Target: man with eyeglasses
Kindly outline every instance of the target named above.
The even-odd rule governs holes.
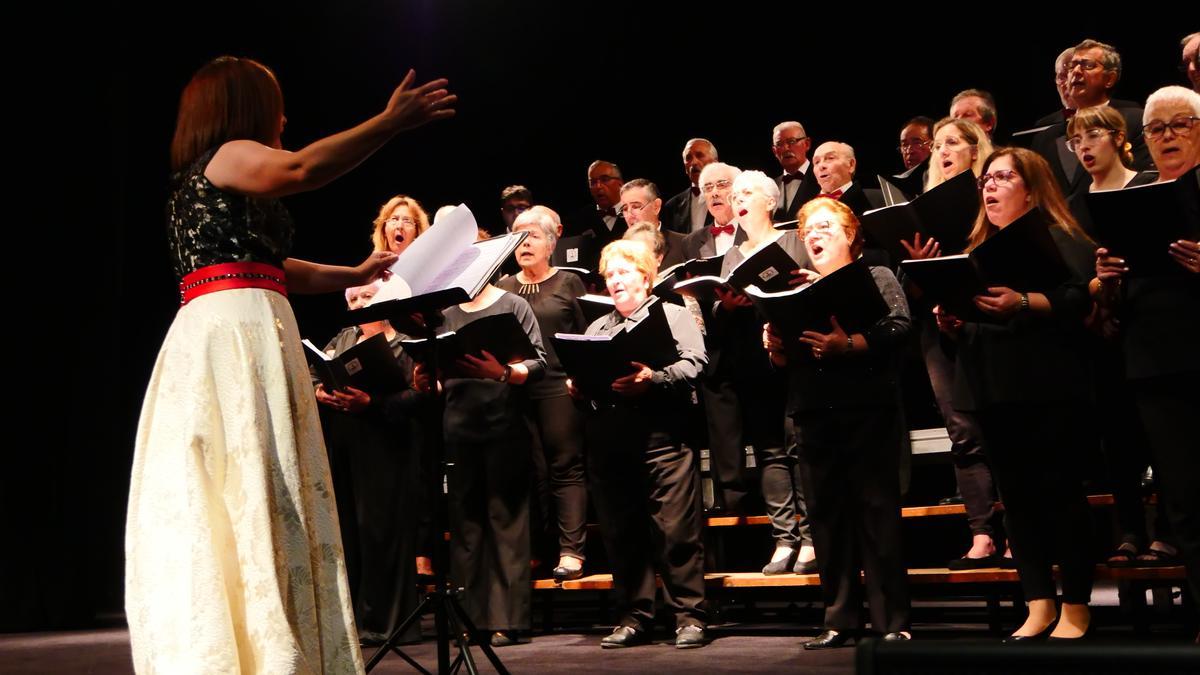
[[[628,228],[639,222],[647,222],[653,224],[665,237],[665,248],[663,258],[660,264],[660,270],[685,261],[684,246],[685,235],[663,228],[660,218],[663,203],[656,185],[647,179],[638,178],[625,183],[620,189],[620,203],[619,210]]]
[[[505,224],[505,231],[511,231],[512,225],[515,218],[533,205],[533,199],[531,191],[523,185],[511,185],[503,189],[500,196],[501,208],[501,214]]]
[[[801,205],[815,196],[819,191],[807,154],[811,147],[811,140],[806,134],[804,127],[797,121],[785,121],[775,126],[772,135],[772,150],[784,173],[775,179],[780,191],[780,202],[773,216],[773,221],[780,222],[794,219],[797,211]]]
[[[928,160],[932,153],[931,147],[932,143],[934,120],[924,116],[918,116],[909,120],[901,129],[898,149],[901,155],[905,170],[898,174],[892,176],[890,181],[910,198],[922,193],[928,170]]]
[[[690,183],[690,187],[669,199],[664,206],[662,219],[666,228],[685,235],[702,230],[712,222],[712,217],[707,210],[703,196],[700,192],[699,183],[700,174],[704,167],[718,159],[717,148],[709,141],[702,138],[692,138],[685,144],[682,155],[684,171]]]
[[[1120,55],[1113,46],[1091,39],[1085,39],[1071,49],[1071,54],[1063,63],[1066,73],[1066,96],[1075,110],[1093,106],[1108,105],[1119,111],[1125,119],[1134,160],[1134,170],[1150,169],[1150,158],[1141,131],[1142,108],[1135,102],[1112,99],[1110,93],[1120,79],[1122,67]],[[1086,189],[1090,182],[1090,176],[1066,145],[1065,120],[1039,133],[1033,140],[1031,148],[1047,160],[1064,194],[1069,197]]]
[[[588,185],[593,204],[577,212],[564,226],[564,236],[569,237],[589,234],[596,237],[600,247],[623,236],[627,226],[618,211],[621,187],[624,182],[620,168],[615,163],[604,160],[596,160],[590,164],[587,171]]]

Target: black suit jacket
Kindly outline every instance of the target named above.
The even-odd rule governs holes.
[[[618,214],[613,229],[609,230],[596,207],[592,205],[579,211],[568,221],[564,223],[563,237],[578,236],[589,232],[604,244],[608,243],[623,236],[627,228],[627,224],[622,216]]]
[[[1059,112],[1059,121],[1049,128],[1037,134],[1032,141],[1031,149],[1040,154],[1046,159],[1064,194],[1068,197],[1082,190],[1086,190],[1091,181],[1090,177],[1074,155],[1066,147],[1066,121]],[[1152,168],[1148,149],[1145,144],[1142,132],[1142,108],[1134,102],[1111,99],[1109,105],[1121,113],[1126,122],[1128,142],[1131,144],[1135,170],[1144,170]]]
[[[666,229],[664,222],[660,227],[665,239],[666,249],[665,247],[663,259],[660,265],[660,269],[665,269],[673,265],[687,261],[686,250],[685,244],[687,237],[683,234]]]
[[[660,219],[663,225],[664,230],[669,230],[686,235],[692,233],[691,220],[691,211],[693,200],[703,201],[702,196],[693,195],[690,187],[666,200]],[[712,215],[705,210],[704,226],[712,225],[713,220]]]
[[[798,209],[806,202],[813,198],[821,191],[816,179],[811,162],[808,171],[800,182],[800,187],[789,204],[779,204],[772,216],[775,222],[781,222],[793,220]],[[783,202],[786,193],[783,182],[782,174],[774,179],[780,191],[780,201]]]
[[[686,237],[683,245],[685,260],[713,257],[717,255],[715,239],[710,228],[706,227],[696,231]],[[733,246],[738,246],[746,240],[747,236],[739,226],[734,233]]]

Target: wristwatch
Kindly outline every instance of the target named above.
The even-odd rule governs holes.
[[[507,383],[510,377],[512,370],[511,366],[505,364],[503,372],[498,379],[498,382],[503,383]]]
[[[1020,310],[1025,311],[1029,310],[1030,306],[1029,298],[1027,293],[1022,293],[1020,296]]]

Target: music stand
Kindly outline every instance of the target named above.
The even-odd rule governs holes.
[[[459,602],[458,596],[463,589],[450,587],[446,576],[449,563],[448,544],[444,536],[439,536],[433,552],[434,586],[418,606],[391,634],[366,663],[365,670],[370,672],[390,650],[423,675],[433,675],[398,647],[401,635],[431,609],[434,615],[439,675],[451,675],[465,665],[468,673],[477,675],[478,671],[470,650],[469,639],[480,637],[480,633]],[[454,303],[443,303],[436,293],[411,299],[388,315],[393,327],[411,334],[423,334],[429,341],[428,364],[436,397],[438,352],[437,329],[444,322],[440,309]],[[428,477],[434,490],[428,494],[441,495],[441,499],[434,499],[433,527],[435,532],[442,533],[448,530],[446,500],[442,480],[446,463],[442,436],[440,432],[441,418],[439,413],[435,418],[439,433],[428,434],[430,447],[442,471],[435,471]],[[499,675],[510,675],[486,639],[477,644]],[[451,626],[454,630],[453,638],[459,651],[454,661],[450,660]],[[423,324],[415,321],[409,312],[420,313],[424,318]]]

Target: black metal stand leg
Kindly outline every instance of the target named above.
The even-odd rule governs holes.
[[[450,595],[448,601],[456,619],[465,627],[468,634],[473,636],[481,634],[453,595]],[[509,675],[509,672],[497,656],[488,641],[482,639],[478,645],[499,675]],[[469,650],[465,649],[461,651],[469,662],[470,659]]]

